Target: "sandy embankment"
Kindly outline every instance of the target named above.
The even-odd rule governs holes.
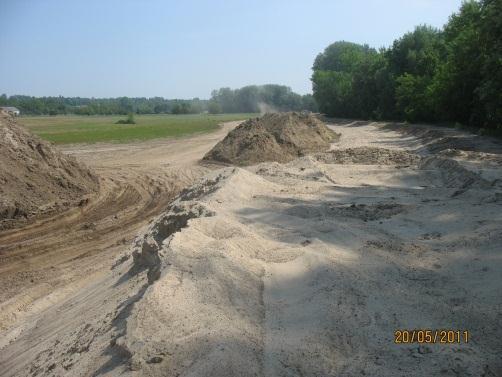
[[[70,298],[44,311],[0,352],[3,375],[58,375],[245,376],[413,376],[434,375],[457,376],[497,376],[502,374],[500,327],[502,300],[502,227],[501,146],[481,137],[468,138],[451,130],[449,134],[429,139],[427,129],[404,134],[398,129],[377,124],[349,123],[333,126],[342,136],[331,152],[304,157],[285,164],[265,163],[249,168],[225,168],[214,172],[184,192],[166,210],[143,230],[131,250],[118,259],[111,273]],[[397,345],[393,343],[395,329],[448,328],[471,331],[471,341],[466,344],[438,345]],[[464,147],[455,151],[456,142]]]

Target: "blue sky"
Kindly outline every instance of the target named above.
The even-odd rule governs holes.
[[[462,0],[282,0],[228,1],[92,0],[0,0],[0,93],[15,94],[99,97],[134,96],[177,98],[209,97],[212,89],[228,86],[234,88],[250,84],[278,83],[290,86],[295,91],[302,94],[311,92],[310,76],[313,59],[329,44],[338,40],[366,43],[374,47],[386,46],[416,25],[425,23],[438,27],[446,23],[449,15],[459,8]]]

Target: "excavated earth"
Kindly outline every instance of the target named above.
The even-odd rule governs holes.
[[[98,188],[98,179],[89,169],[70,156],[64,155],[48,143],[33,135],[18,125],[13,117],[2,113],[0,117],[0,229],[4,229],[25,224],[45,215],[58,212],[86,201],[90,195],[96,192]]]
[[[339,136],[313,115],[293,112],[286,113],[270,113],[260,117],[251,119],[243,123],[231,132],[209,152],[204,157],[204,161],[221,163],[241,166],[250,165],[265,161],[288,162],[300,156],[310,153],[328,150],[330,146]]]
[[[328,151],[319,151],[284,163],[266,162],[244,168],[228,167],[211,171],[183,190],[143,226],[129,246],[119,246],[101,262],[104,268],[98,275],[73,286],[73,293],[40,300],[4,325],[0,347],[0,376],[85,376],[365,376],[502,376],[500,324],[502,317],[502,160],[502,144],[497,140],[431,127],[419,127],[423,133],[436,132],[434,139],[406,132],[405,126],[363,122],[339,122],[329,126],[342,136]],[[449,329],[470,332],[470,341],[448,344],[395,344],[394,333],[400,329]],[[178,146],[180,152],[197,145],[200,158],[218,141],[213,138],[211,142],[188,139]],[[158,169],[161,158],[147,160]],[[435,149],[447,137],[448,148]],[[3,307],[0,312],[5,315],[13,308]],[[101,156],[118,153],[107,149]],[[83,158],[87,152],[73,150]]]

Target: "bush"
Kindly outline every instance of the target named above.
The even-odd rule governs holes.
[[[127,119],[121,119],[116,122],[116,124],[136,124],[133,113],[129,113],[127,117]]]

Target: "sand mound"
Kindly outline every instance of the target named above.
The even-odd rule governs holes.
[[[76,160],[61,153],[48,143],[31,134],[16,124],[12,117],[1,114],[0,120],[0,228],[7,228],[12,226],[17,222],[59,210],[79,202],[84,195],[96,190],[98,186],[97,178],[85,167],[80,165]]]
[[[322,122],[312,115],[290,112],[284,113],[266,114],[262,117],[248,120],[231,132],[209,152],[205,156],[203,160],[243,166],[268,161],[287,162],[308,153],[325,151],[329,149],[330,143],[336,140],[339,136]]]

